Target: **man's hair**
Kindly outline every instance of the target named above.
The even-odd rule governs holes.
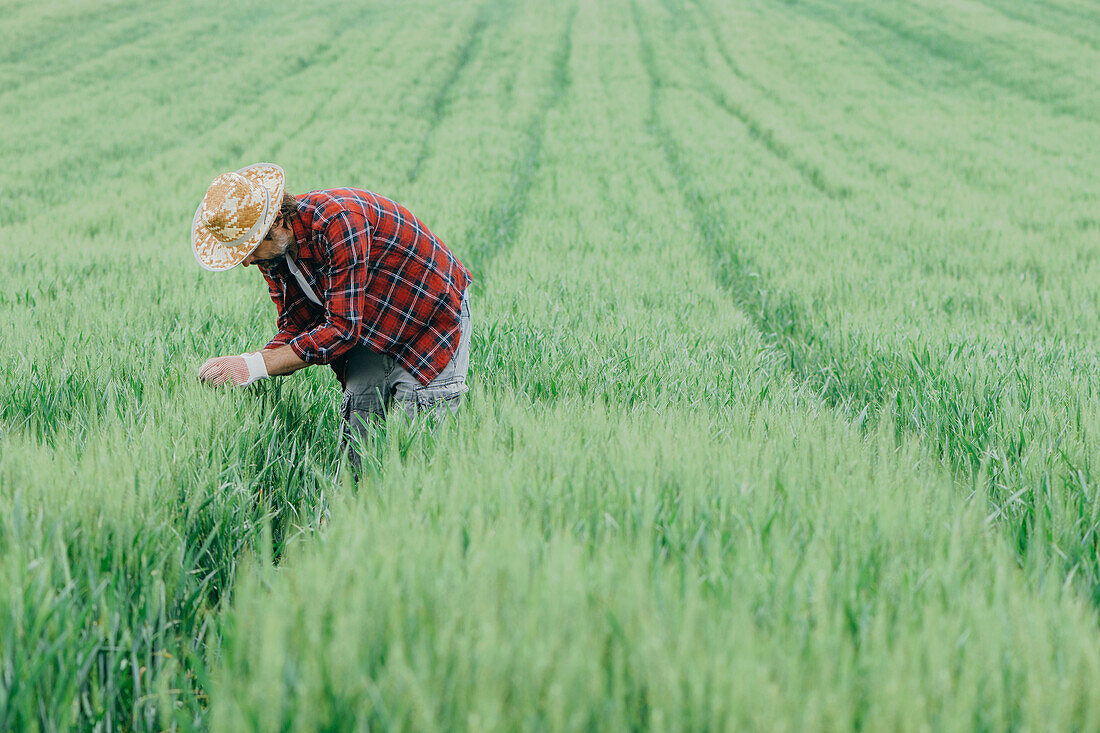
[[[283,196],[280,207],[280,214],[285,221],[297,216],[298,212],[297,201],[296,197],[291,194],[284,189]]]

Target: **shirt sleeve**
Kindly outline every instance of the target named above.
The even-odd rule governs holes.
[[[314,328],[291,339],[288,344],[303,361],[313,364],[327,364],[340,357],[357,343],[362,331],[368,256],[371,234],[369,223],[362,214],[341,210],[324,223],[318,239],[325,256],[325,264],[319,269],[319,279],[324,291],[325,320]]]
[[[285,300],[284,289],[281,281],[265,270],[263,273],[268,285],[269,294],[277,309],[276,325],[278,330],[275,336],[262,348],[267,349],[288,344],[295,336],[306,331],[313,321],[309,309],[304,302],[305,298],[300,295],[294,295],[292,300]]]

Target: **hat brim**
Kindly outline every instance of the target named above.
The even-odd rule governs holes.
[[[263,186],[271,196],[267,212],[256,232],[251,238],[232,248],[226,247],[200,223],[199,216],[202,207],[201,202],[197,209],[192,223],[191,238],[193,252],[199,264],[205,269],[211,271],[225,271],[237,266],[255,250],[266,235],[279,212],[282,202],[285,180],[284,172],[278,165],[267,163],[259,163],[240,169],[236,172],[253,182]]]

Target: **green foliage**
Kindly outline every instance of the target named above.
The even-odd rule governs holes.
[[[623,0],[562,4],[504,0],[384,2],[326,5],[61,3],[11,6],[1,19],[0,118],[7,153],[0,183],[0,541],[0,730],[680,729],[1095,729],[1100,727],[1100,492],[1093,469],[1100,434],[1097,353],[1097,148],[1100,13],[1083,2],[799,0],[781,3]],[[324,367],[238,391],[202,388],[194,374],[205,358],[262,346],[273,330],[272,308],[256,272],[203,273],[187,249],[188,224],[207,184],[219,173],[265,159],[283,165],[291,191],[355,184],[395,197],[423,218],[474,271],[472,391],[460,415],[432,430],[394,418],[371,435],[357,486],[336,451],[338,387]]]

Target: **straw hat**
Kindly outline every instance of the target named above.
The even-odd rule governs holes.
[[[207,270],[224,271],[237,266],[256,248],[268,232],[281,206],[285,181],[284,172],[277,164],[259,163],[220,176],[213,181],[195,213],[191,233],[192,249],[200,265]]]

